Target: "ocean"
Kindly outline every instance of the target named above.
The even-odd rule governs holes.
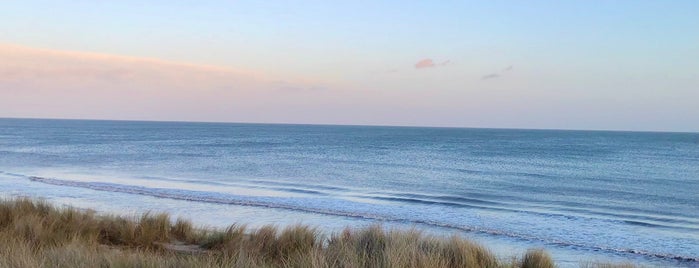
[[[462,236],[478,241],[504,257],[521,254],[528,248],[545,248],[561,266],[576,266],[585,261],[631,262],[659,266],[699,267],[699,133],[683,133],[447,128],[261,124],[74,120],[0,119],[0,194],[5,198],[24,196],[43,198],[56,204],[95,209],[99,212],[134,215],[148,211],[162,211],[186,218],[201,226],[224,227],[234,223],[244,223],[253,228],[268,224],[283,226],[297,223],[312,225],[329,234],[347,227],[356,228],[379,224],[387,228],[416,228],[437,236]]]

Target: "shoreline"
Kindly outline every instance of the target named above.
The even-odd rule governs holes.
[[[86,191],[72,197],[60,195],[53,187],[45,188],[39,187],[49,192],[41,190],[39,194],[6,196],[10,197],[28,197],[40,200],[49,200],[53,203],[60,203],[65,206],[89,210],[94,209],[102,213],[113,213],[124,214],[124,208],[128,208],[128,215],[135,217],[149,211],[167,212],[174,216],[183,216],[197,220],[197,225],[224,229],[232,222],[241,223],[257,228],[272,225],[286,227],[300,224],[319,227],[327,235],[341,230],[348,226],[355,228],[368,228],[378,222],[370,219],[344,219],[340,216],[318,215],[309,212],[289,211],[279,208],[272,208],[249,206],[232,206],[224,204],[205,203],[146,196],[138,197],[140,205],[134,207],[135,203],[131,202],[114,201],[129,197],[118,192]],[[694,260],[689,261],[663,256],[654,257],[645,253],[622,252],[598,250],[572,250],[568,247],[536,241],[519,241],[506,237],[489,235],[485,233],[464,232],[453,228],[432,226],[428,224],[415,224],[386,221],[377,221],[382,225],[391,229],[409,230],[417,228],[432,236],[445,237],[457,235],[465,239],[488,245],[492,252],[500,258],[510,258],[514,255],[522,254],[529,248],[542,248],[550,252],[559,267],[578,267],[580,262],[591,260],[607,263],[633,263],[643,266],[657,266],[694,267]],[[21,182],[28,184],[23,187],[16,185],[21,192],[31,188],[25,187],[37,182],[30,179]],[[102,193],[116,194],[113,199],[103,197]],[[182,206],[187,206],[186,213],[181,210]],[[300,220],[288,220],[300,217]]]
[[[194,224],[208,228],[226,229],[230,223],[241,223],[254,228],[259,228],[269,225],[284,227],[296,225],[302,225],[316,227],[326,235],[338,232],[349,226],[356,229],[367,228],[377,224],[376,221],[366,220],[346,219],[310,213],[303,215],[298,212],[276,209],[240,206],[221,205],[160,198],[147,196],[139,197],[109,192],[93,191],[67,192],[54,187],[45,187],[30,180],[19,180],[6,189],[16,194],[3,195],[6,198],[28,197],[37,200],[44,200],[62,207],[77,208],[88,210],[94,210],[103,215],[126,215],[135,218],[148,211],[165,212],[175,217],[183,217],[195,220]],[[462,238],[487,246],[493,254],[502,259],[524,254],[528,248],[542,248],[551,254],[558,267],[580,267],[580,263],[591,261],[603,263],[633,263],[642,267],[696,267],[696,261],[685,261],[664,256],[655,257],[645,254],[618,254],[611,252],[575,249],[553,244],[513,240],[505,237],[466,232],[466,233],[447,228],[433,228],[428,225],[385,222],[377,221],[387,229],[404,230],[418,229],[431,236],[446,238],[456,235]],[[140,200],[134,204],[132,197]]]
[[[367,228],[347,229],[329,236],[321,235],[317,229],[303,225],[288,226],[282,229],[267,225],[253,231],[242,225],[232,224],[227,229],[195,228],[189,220],[180,218],[173,220],[165,213],[146,213],[138,217],[126,217],[122,215],[99,215],[95,211],[68,207],[59,208],[47,201],[25,198],[15,198],[0,200],[0,236],[5,241],[0,253],[9,264],[22,262],[32,267],[46,267],[31,265],[31,261],[41,259],[60,266],[61,259],[53,259],[49,253],[68,249],[76,251],[68,254],[76,254],[73,264],[83,264],[94,261],[119,260],[144,264],[150,263],[162,268],[171,264],[197,264],[193,267],[217,267],[229,264],[240,267],[241,261],[245,261],[245,266],[258,266],[289,267],[291,263],[309,265],[313,267],[352,267],[369,265],[373,266],[456,267],[555,267],[550,254],[540,249],[530,249],[521,256],[503,259],[497,257],[487,248],[464,238],[453,236],[449,238],[430,236],[419,230],[387,230],[376,225]],[[587,267],[636,267],[630,264],[587,263],[580,266]],[[13,241],[12,245],[26,246],[30,251],[9,250],[8,241]],[[415,261],[420,265],[411,262],[401,263],[407,259]]]

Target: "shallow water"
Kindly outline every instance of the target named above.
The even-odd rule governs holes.
[[[310,224],[331,233],[347,226],[367,226],[378,222],[388,227],[405,228],[417,227],[435,235],[461,235],[480,241],[505,256],[533,247],[546,247],[563,267],[591,260],[630,261],[651,265],[699,267],[699,134],[622,132],[337,126],[101,121],[0,119],[0,191],[6,196],[34,196],[73,206],[95,208],[106,213],[138,213],[149,210],[167,211],[206,226],[224,226],[234,222],[246,222],[254,227],[264,224]]]

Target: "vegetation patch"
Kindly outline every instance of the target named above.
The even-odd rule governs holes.
[[[265,226],[256,230],[249,230],[245,226],[234,224],[224,230],[194,228],[190,221],[183,219],[172,220],[168,214],[146,213],[137,218],[97,215],[92,211],[84,211],[73,208],[57,208],[43,201],[20,198],[0,202],[0,267],[228,267],[523,267],[556,267],[551,256],[542,250],[530,250],[520,258],[501,260],[484,247],[459,237],[445,239],[424,235],[417,230],[399,231],[387,231],[378,226],[358,230],[350,229],[325,237],[312,227],[300,225],[280,229],[273,226]],[[583,267],[634,267],[628,264],[618,265],[599,263],[587,263]]]

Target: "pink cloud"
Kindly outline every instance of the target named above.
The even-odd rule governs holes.
[[[203,83],[239,83],[264,82],[269,79],[263,75],[248,71],[237,70],[223,67],[173,62],[155,59],[111,55],[105,54],[67,51],[40,49],[11,45],[0,44],[0,81],[8,81],[26,83],[48,83],[55,87],[85,85],[92,83],[128,83],[154,86],[156,84],[164,86]]]
[[[257,72],[216,66],[193,64],[146,58],[34,48],[0,43],[0,113],[0,117],[50,117],[83,118],[162,119],[195,120],[244,119],[257,114],[261,110],[279,111],[286,105],[307,101],[311,95],[329,91],[320,89],[329,84],[316,79],[285,76],[274,76]],[[275,81],[284,80],[287,88],[304,90],[279,90],[280,86]]]
[[[429,68],[438,67],[442,67],[450,64],[451,62],[450,60],[446,60],[441,62],[442,63],[435,63],[433,59],[426,58],[419,61],[415,64],[415,68],[418,69]]]
[[[426,58],[428,59],[423,59],[419,61],[415,64],[415,68],[418,69],[426,68],[430,68],[435,66],[435,64],[432,59]]]

